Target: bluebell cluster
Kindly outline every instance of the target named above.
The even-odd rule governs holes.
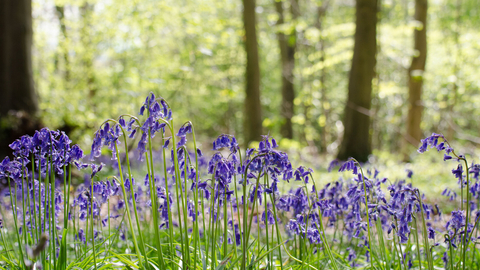
[[[18,220],[17,229],[37,240],[45,231],[56,237],[55,242],[60,243],[62,226],[73,225],[75,245],[88,245],[89,241],[108,238],[100,228],[116,229],[123,240],[134,234],[124,221],[127,208],[137,216],[137,222],[152,220],[151,211],[158,213],[158,228],[168,230],[179,227],[203,236],[208,228],[192,226],[199,220],[210,222],[226,221],[231,232],[225,240],[221,236],[216,240],[240,247],[249,230],[241,217],[256,210],[247,208],[256,204],[258,212],[253,219],[259,228],[279,226],[286,237],[302,239],[318,249],[324,249],[327,241],[347,241],[352,244],[342,252],[352,267],[363,266],[371,260],[371,243],[370,230],[381,230],[387,237],[402,245],[413,241],[412,233],[418,234],[421,222],[425,222],[425,236],[431,248],[442,246],[448,250],[476,240],[473,233],[480,215],[477,203],[480,198],[480,164],[472,164],[467,168],[460,163],[452,172],[462,189],[468,185],[471,198],[468,216],[463,206],[444,216],[438,206],[429,204],[424,194],[405,180],[392,182],[373,169],[364,170],[356,160],[350,159],[345,162],[335,161],[330,164],[329,170],[339,166],[339,172],[352,172],[350,177],[320,186],[314,178],[312,169],[302,166],[294,169],[286,153],[280,151],[276,140],[269,135],[263,136],[257,148],[248,148],[243,154],[235,137],[227,134],[220,135],[213,143],[211,159],[206,160],[202,151],[194,145],[193,151],[187,137],[194,136],[193,123],[187,122],[173,133],[172,111],[165,100],[150,93],[140,110],[140,115],[146,117],[143,123],[136,116],[122,115],[116,120],[106,120],[94,134],[90,157],[91,163],[84,163],[84,152],[62,132],[45,129],[36,132],[34,136],[23,136],[10,145],[15,157],[11,160],[7,157],[0,164],[0,179],[7,181],[9,188],[2,192],[1,203]],[[444,160],[465,161],[465,156],[457,155],[442,134],[434,134],[422,141],[418,152],[422,153],[432,147],[445,152]],[[146,161],[147,173],[130,172],[128,152],[121,153],[120,145],[139,136],[137,148],[131,152],[141,161]],[[90,169],[85,182],[72,188],[66,174],[71,174],[72,165],[79,169]],[[409,268],[413,267],[412,258],[418,255],[406,251],[401,261]],[[116,176],[101,178],[98,173],[107,167]],[[97,223],[90,236],[86,226],[90,218]],[[446,189],[443,194],[453,200],[457,199],[457,192]],[[161,135],[160,146],[153,150],[152,141],[157,134]],[[105,158],[104,146],[111,155],[111,163]],[[157,173],[154,167],[164,167],[165,173]],[[446,251],[442,258],[448,264],[449,257]],[[1,221],[7,217],[1,216],[0,227],[8,225]],[[407,178],[412,178],[413,172],[407,170]],[[149,151],[154,151],[159,158],[152,157]],[[329,229],[339,233],[329,234]]]
[[[3,220],[12,216],[15,222],[14,229],[23,236],[29,235],[29,238],[37,242],[41,239],[42,234],[49,233],[60,229],[62,220],[67,220],[70,215],[69,209],[65,209],[65,197],[63,188],[67,188],[66,182],[67,176],[73,166],[81,169],[90,166],[82,162],[83,152],[78,145],[72,145],[66,133],[45,128],[38,131],[32,136],[25,135],[10,144],[13,154],[13,160],[6,156],[0,164],[0,178],[7,187],[1,193],[1,207],[10,211],[1,211]],[[12,226],[11,222],[6,224]]]

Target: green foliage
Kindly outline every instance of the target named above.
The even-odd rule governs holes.
[[[171,101],[173,107],[182,108],[178,117],[202,123],[199,129],[206,137],[222,133],[235,133],[242,139],[245,53],[243,47],[243,25],[241,19],[241,1],[204,0],[191,2],[187,1],[77,1],[65,0],[52,2],[34,1],[34,70],[44,124],[70,131],[74,139],[85,145],[91,140],[84,132],[99,124],[99,120],[124,110],[132,111],[146,93],[161,89],[165,98]],[[296,91],[294,124],[295,138],[302,145],[317,146],[320,150],[335,153],[343,131],[342,120],[353,45],[354,21],[354,1],[300,1],[300,18],[294,22],[288,13],[284,25],[276,26],[278,15],[271,0],[259,0],[257,4],[261,76],[261,98],[265,130],[276,136],[281,126],[280,105],[281,70],[276,30],[289,34],[295,28],[297,45],[295,76]],[[478,60],[479,11],[475,1],[460,1],[443,0],[429,3],[428,40],[428,53],[423,96],[425,106],[422,127],[426,134],[439,130],[452,130],[462,130],[457,139],[478,142],[477,134],[480,127],[474,116],[479,113],[475,105],[480,103],[480,86],[476,77],[480,64]],[[374,148],[395,151],[400,150],[406,117],[407,87],[407,70],[413,54],[413,30],[417,26],[413,20],[414,7],[409,2],[382,1],[378,33],[377,77],[374,81],[372,137]],[[64,6],[64,19],[60,21],[54,5]],[[319,17],[318,7],[325,7],[325,13]],[[289,9],[289,1],[284,1],[284,7]]]

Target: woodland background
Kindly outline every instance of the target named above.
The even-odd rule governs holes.
[[[387,152],[408,161],[423,137],[433,132],[444,133],[447,138],[462,144],[467,153],[480,144],[480,82],[477,77],[480,64],[480,7],[476,0],[322,0],[256,0],[137,1],[7,0],[0,3],[0,137],[3,155],[8,154],[7,145],[19,136],[44,126],[66,131],[74,142],[89,147],[93,133],[104,119],[137,111],[147,93],[152,92],[165,98],[174,110],[177,125],[191,119],[205,146],[221,133],[235,134],[242,145],[259,140],[261,134],[269,134],[278,139],[282,148],[305,149],[311,154],[345,159],[351,155],[364,162],[373,151]]]

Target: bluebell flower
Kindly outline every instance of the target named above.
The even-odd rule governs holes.
[[[229,149],[231,153],[235,153],[237,152],[239,148],[238,143],[235,137],[231,135],[223,134],[222,133],[213,143],[213,150],[219,150],[222,148],[229,148]],[[247,155],[248,157],[248,152]]]
[[[275,220],[273,214],[270,209],[267,209],[262,215],[262,220],[265,224],[266,225],[271,225],[275,224]]]
[[[347,261],[351,262],[355,260],[357,257],[357,256],[354,249],[352,248],[347,248],[348,253],[347,260]]]
[[[448,256],[447,252],[444,252],[442,257],[442,261],[444,262],[445,269],[447,268],[448,264]]]
[[[436,234],[435,230],[431,227],[428,227],[428,237],[429,239],[433,239],[434,241],[435,237],[435,233]]]
[[[453,169],[452,172],[456,178],[460,180],[461,178],[462,180],[463,168],[461,164],[459,164],[457,168],[458,169]]]
[[[442,134],[440,134],[432,133],[432,135],[426,138],[421,140],[421,144],[418,150],[416,150],[420,153],[423,153],[427,151],[429,146],[432,148],[436,148],[438,152],[445,150],[445,151],[447,155],[444,156],[444,160],[446,160],[450,159],[448,155],[449,154],[454,150],[450,147],[445,138]],[[440,139],[444,141],[439,142]]]
[[[235,242],[237,246],[240,246],[241,242],[241,236],[238,224],[235,224],[234,226],[235,238]]]
[[[92,172],[90,177],[93,179],[96,174],[100,171],[101,171],[103,167],[106,164],[102,163],[100,165],[92,164],[91,163]]]
[[[186,141],[186,136],[183,136],[179,137],[180,139],[177,143],[177,147],[181,147],[185,145],[187,140]]]
[[[291,232],[292,232],[297,235],[301,233],[301,226],[298,221],[294,219],[290,219],[289,223],[287,225],[287,229]]]
[[[79,229],[78,233],[76,237],[76,240],[80,241],[84,243],[86,242],[86,236],[83,230],[84,229]]]
[[[351,170],[356,170],[356,167],[354,160],[351,159],[343,163],[341,167],[339,168],[339,172],[347,171]],[[354,171],[354,174],[358,174],[356,173],[358,172]]]
[[[451,219],[447,222],[445,226],[447,230],[450,229],[454,229],[458,230],[465,227],[465,215],[463,211],[457,210],[459,211],[452,211],[451,215]]]

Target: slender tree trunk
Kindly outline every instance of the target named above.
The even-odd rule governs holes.
[[[411,65],[408,70],[409,92],[409,107],[407,119],[407,131],[406,138],[409,143],[417,147],[422,137],[422,132],[420,127],[423,107],[422,99],[421,99],[423,79],[423,72],[425,71],[425,67],[427,54],[427,40],[426,36],[427,22],[427,0],[415,0],[415,20],[421,22],[422,26],[418,27],[414,30],[414,48],[415,54],[412,59]]]
[[[283,118],[283,122],[281,128],[282,137],[292,139],[293,135],[292,118],[294,114],[294,100],[295,96],[294,83],[294,77],[293,73],[295,65],[295,58],[294,58],[296,47],[296,31],[292,29],[292,33],[286,34],[281,31],[276,32],[279,43],[281,57],[282,73],[282,97],[281,114]],[[275,1],[275,5],[279,18],[277,22],[277,26],[281,26],[285,23],[283,1]],[[292,18],[292,20],[296,20],[299,15],[299,8],[297,0],[290,0],[290,7]]]
[[[38,108],[37,101],[37,97],[34,88],[31,53],[32,39],[32,29],[31,0],[7,0],[5,1],[0,1],[0,92],[1,96],[0,101],[0,154],[2,159],[5,154],[9,153],[8,144],[21,135],[28,133],[32,133],[40,124],[37,115]]]
[[[376,54],[376,34],[377,12],[377,0],[356,0],[356,26],[354,51],[349,79],[348,94],[347,103],[345,109],[344,127],[345,125],[343,140],[337,157],[341,160],[353,157],[360,161],[367,161],[368,157],[371,153],[371,138],[369,133],[372,84],[372,80],[375,74]]]
[[[252,141],[257,141],[261,140],[262,130],[261,104],[260,99],[260,74],[258,50],[258,46],[256,32],[255,0],[243,0],[244,9],[243,12],[243,17],[245,32],[245,47],[247,59],[246,68],[246,85],[244,129],[245,135],[245,145]]]

